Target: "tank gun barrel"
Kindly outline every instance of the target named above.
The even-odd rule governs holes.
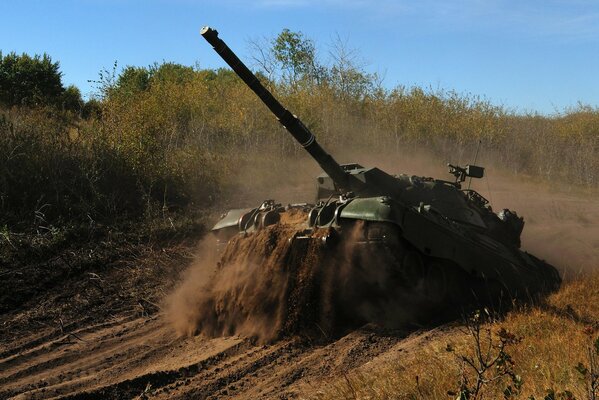
[[[218,37],[218,32],[207,26],[201,29],[201,34],[221,57],[256,95],[257,95],[301,146],[315,159],[320,166],[333,180],[341,188],[347,190],[356,190],[359,186],[360,181],[345,172],[342,168],[317,142],[311,131],[294,115],[285,108],[262,84],[259,80],[234,53],[223,40]]]

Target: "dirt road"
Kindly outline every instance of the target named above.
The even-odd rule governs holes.
[[[403,332],[381,332],[367,326],[329,343],[315,344],[301,338],[292,338],[269,345],[254,345],[249,340],[238,337],[207,339],[200,337],[177,338],[173,330],[160,315],[145,318],[122,316],[100,324],[86,326],[64,333],[48,331],[38,332],[4,350],[0,356],[0,398],[32,399],[49,398],[87,399],[132,398],[142,395],[156,399],[189,398],[199,399],[232,397],[245,399],[305,397],[315,393],[329,381],[392,351],[405,346]],[[422,338],[432,333],[416,333],[411,338]]]

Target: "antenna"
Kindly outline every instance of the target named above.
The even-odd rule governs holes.
[[[482,141],[480,138],[477,147],[477,149],[475,155],[473,165],[476,165],[477,160],[478,156]],[[472,180],[472,176],[471,175],[469,181],[468,186],[468,190],[470,190],[470,188]]]

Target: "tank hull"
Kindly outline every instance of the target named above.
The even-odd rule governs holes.
[[[387,268],[391,283],[403,291],[415,290],[422,297],[421,302],[425,303],[427,294],[431,304],[440,303],[458,305],[484,303],[502,298],[509,302],[513,300],[532,300],[559,288],[561,281],[557,268],[518,248],[501,242],[470,226],[449,219],[430,208],[422,206],[408,207],[386,196],[344,199],[314,206],[304,205],[305,217],[295,218],[294,224],[297,234],[294,240],[314,240],[314,232],[327,232],[318,236],[323,246],[330,248],[340,246],[346,249],[351,248],[362,255],[352,268],[377,271]],[[228,234],[222,237],[221,246],[235,234],[250,235],[257,230],[269,227],[249,220],[264,220],[260,213],[278,212],[284,215],[290,211],[273,203],[272,207],[231,211],[214,226],[213,233],[220,235],[228,229]],[[384,289],[385,296],[398,291]],[[273,219],[273,224],[280,224],[280,219]],[[251,228],[241,229],[242,222]],[[446,294],[439,297],[439,289]]]

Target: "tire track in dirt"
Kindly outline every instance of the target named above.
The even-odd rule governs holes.
[[[144,392],[149,386],[154,390],[147,394],[151,396],[159,387],[161,393],[169,392],[163,388],[168,386],[177,387],[188,385],[193,379],[193,383],[201,382],[200,396],[192,396],[196,398],[204,398],[206,393],[212,393],[227,384],[229,377],[221,375],[220,371],[228,369],[235,365],[243,365],[243,367],[237,367],[237,376],[241,376],[252,366],[261,365],[279,356],[288,343],[275,346],[266,350],[252,351],[249,343],[245,341],[198,363],[182,367],[175,370],[158,371],[120,382],[116,384],[103,387],[95,390],[66,397],[68,399],[94,399],[117,398],[129,398],[137,396]],[[174,398],[170,394],[167,398]],[[248,359],[252,360],[249,364]]]
[[[294,337],[266,345],[257,345],[246,339],[231,337],[208,339],[200,336],[179,338],[161,315],[153,318],[124,318],[106,323],[86,326],[74,331],[81,340],[70,340],[67,334],[56,339],[53,335],[44,335],[50,339],[43,343],[38,336],[32,336],[33,346],[21,341],[16,347],[29,349],[0,360],[0,398],[31,399],[113,399],[132,398],[143,394],[148,398],[164,399],[191,398],[249,398],[293,397],[302,385],[320,385],[327,377],[331,378],[363,364],[387,350],[403,339],[403,334],[388,335],[368,329],[357,330],[335,341],[316,343],[306,338]]]
[[[56,334],[46,335],[47,341],[37,345],[37,347],[25,346],[31,348],[27,351],[20,348],[12,355],[4,359],[0,359],[0,385],[5,382],[9,382],[17,378],[22,375],[24,376],[43,369],[49,365],[55,367],[69,362],[73,359],[79,357],[78,353],[69,352],[62,354],[58,354],[57,350],[65,349],[70,345],[85,341],[96,342],[104,342],[116,334],[110,332],[103,335],[95,335],[97,329],[107,330],[113,327],[118,327],[123,330],[132,320],[131,316],[114,320],[103,324],[99,324],[86,327],[66,333],[60,331]],[[47,358],[43,362],[36,364],[32,362],[51,352],[54,357]],[[12,375],[7,376],[7,372],[18,367],[18,372]],[[35,344],[39,340],[34,340]]]
[[[143,329],[139,329],[140,320],[117,326],[118,331],[112,334],[104,335],[93,332],[86,335],[78,335],[78,339],[68,342],[64,340],[71,340],[67,335],[62,339],[62,347],[60,342],[52,342],[48,347],[49,351],[32,358],[26,356],[22,363],[17,363],[18,371],[11,375],[5,376],[6,372],[0,375],[0,385],[7,382],[18,383],[20,378],[34,376],[41,380],[52,379],[47,377],[48,370],[54,374],[58,373],[61,378],[63,374],[63,368],[76,371],[83,368],[93,369],[96,363],[104,362],[105,355],[116,354],[129,353],[128,349],[136,338],[147,335],[154,330],[155,326],[148,326]],[[129,331],[134,332],[124,341],[120,339],[123,333]],[[72,374],[72,372],[65,372],[64,374]]]
[[[23,398],[49,398],[76,393],[146,376],[160,376],[160,368],[167,367],[174,371],[185,371],[180,366],[190,362],[216,356],[215,360],[221,359],[228,349],[240,343],[239,339],[224,339],[215,344],[198,338],[178,339],[170,327],[160,318],[147,320],[141,318],[129,322],[80,335],[81,341],[66,343],[62,346],[53,341],[41,345],[46,351],[37,351],[35,355],[25,354],[22,360],[14,360],[19,356],[13,356],[11,368],[5,368],[6,364],[2,366],[2,375],[0,382],[0,399],[21,394]]]
[[[397,332],[392,335],[383,335],[362,328],[328,344],[315,344],[301,338],[292,339],[273,345],[264,346],[264,350],[256,351],[250,355],[243,355],[218,368],[214,373],[195,376],[188,380],[167,386],[152,393],[159,399],[195,399],[244,398],[248,399],[269,398],[292,398],[304,391],[303,387],[312,385],[319,388],[327,378],[336,377],[371,360],[400,342],[404,335]]]
[[[82,324],[89,323],[90,319],[89,318],[85,318],[79,321],[65,325],[62,329],[50,328],[43,328],[42,331],[37,334],[14,340],[10,349],[0,351],[0,363],[3,358],[7,358],[15,354],[20,353],[41,345],[53,339],[59,338],[65,334],[65,331],[69,331],[73,329],[78,329]]]

